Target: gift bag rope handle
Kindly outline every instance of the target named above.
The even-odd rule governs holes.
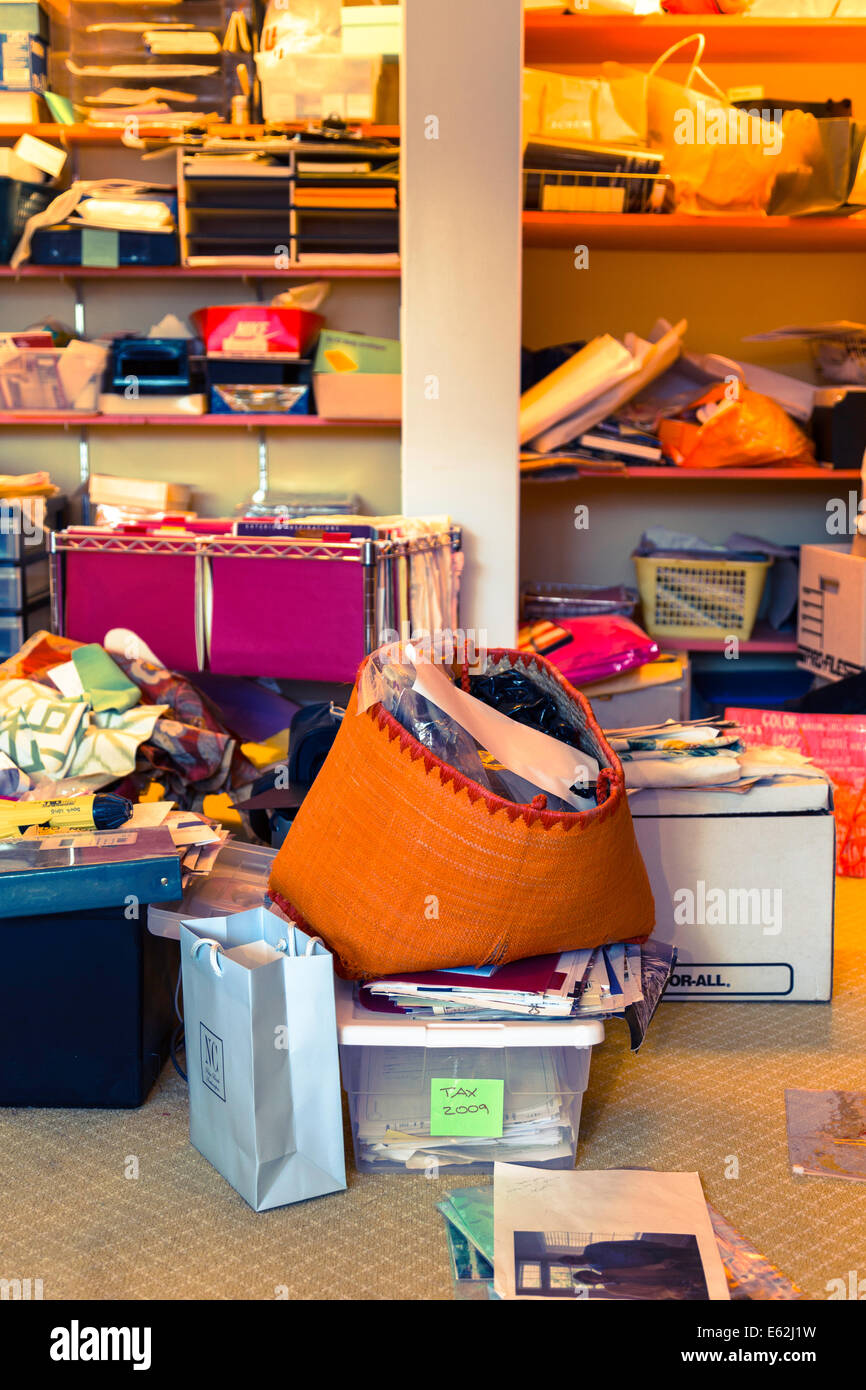
[[[192,944],[190,951],[191,956],[195,960],[202,947],[206,946],[210,948],[209,962],[212,970],[220,978],[224,970],[218,960],[218,956],[223,953],[223,948],[219,942],[211,938],[200,938]]]
[[[294,934],[289,938],[280,938],[276,944],[275,949],[284,953],[291,957],[297,957],[298,955]],[[322,938],[318,936],[314,936],[308,940],[306,948],[303,956],[308,957],[312,955],[314,946],[318,943],[324,945]]]
[[[219,942],[211,938],[199,938],[191,947],[191,955],[194,960],[203,946],[208,946],[210,950],[209,962],[215,974],[221,977],[223,969],[218,960],[219,955],[223,953],[223,948]],[[275,949],[291,957],[298,957],[294,935],[289,938],[280,938],[276,944]],[[324,944],[321,938],[317,936],[309,939],[304,954],[305,958],[311,956],[316,944]]]
[[[647,76],[651,77],[657,75],[662,66],[679,50],[693,43],[697,45],[695,54],[688,71],[685,87],[690,88],[696,76],[700,78],[710,91],[726,104],[729,104],[727,95],[718,85],[709,78],[699,65],[705,48],[706,38],[703,33],[695,33],[676,42],[663,52],[648,70]]]

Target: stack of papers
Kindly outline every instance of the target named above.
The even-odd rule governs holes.
[[[763,783],[781,784],[809,779],[819,782],[826,781],[824,772],[815,767],[811,759],[795,749],[785,747],[747,746],[741,737],[737,720],[708,718],[684,723],[670,721],[657,725],[605,730],[606,738],[622,762],[627,788],[633,795],[643,789],[662,789],[720,791],[742,794]]]
[[[642,944],[621,943],[527,959],[507,965],[425,972],[384,978],[357,987],[358,1003],[374,1011],[404,1013],[415,1019],[438,1019],[457,1022],[624,1017],[629,1025],[633,1050],[639,1048],[676,960],[672,947],[651,938]]]
[[[220,39],[213,33],[206,30],[167,27],[147,29],[143,33],[143,39],[149,53],[154,55],[199,54],[215,54],[221,51]]]
[[[199,813],[177,810],[174,801],[136,803],[130,818],[121,829],[139,831],[163,826],[169,833],[181,863],[182,887],[184,891],[190,884],[207,876],[212,868],[223,845],[229,837],[229,833]]]
[[[522,446],[530,443],[535,454],[549,454],[579,438],[613,413],[670,367],[680,354],[687,325],[684,319],[673,327],[662,321],[655,324],[646,341],[634,333],[627,333],[622,342],[607,334],[595,338],[541,381],[522,394],[520,405],[520,439]]]
[[[746,750],[736,732],[736,725],[730,720],[682,722],[671,721],[658,725],[606,731],[606,737],[622,763],[628,788],[668,786],[717,786],[742,781],[742,774],[738,756]]]
[[[491,1049],[461,1049],[457,1054],[438,1049],[371,1047],[363,1050],[358,1090],[352,1094],[358,1159],[371,1164],[403,1165],[410,1170],[427,1168],[434,1160],[452,1166],[502,1161],[539,1163],[572,1162],[577,1131],[571,1116],[575,1090],[562,1071],[561,1048],[508,1048],[493,1062],[505,1071],[502,1136],[441,1137],[431,1136],[430,1087],[434,1076],[490,1077]]]

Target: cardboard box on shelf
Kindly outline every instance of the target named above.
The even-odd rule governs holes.
[[[5,32],[0,29],[0,91],[43,92],[47,86],[47,45],[39,35],[22,31]]]
[[[623,675],[582,687],[602,728],[607,729],[624,728],[661,723],[669,719],[680,721],[690,718],[691,667],[687,654],[659,655],[656,660]]]
[[[643,790],[630,798],[637,841],[648,872],[656,906],[656,936],[677,946],[678,963],[665,997],[670,999],[827,1001],[832,992],[835,835],[832,788],[825,779],[805,778],[784,784],[756,787],[744,795],[721,791]]]
[[[832,680],[838,680],[866,668],[866,557],[846,545],[803,545],[800,554],[798,637],[799,666]],[[861,550],[863,538],[858,538],[857,550]]]
[[[314,373],[314,390],[318,414],[329,419],[353,419],[396,420],[401,418],[401,374],[363,373]]]
[[[366,335],[324,330],[320,334],[314,365],[314,385],[318,414],[335,419],[401,419],[401,344],[396,340],[375,338]]]
[[[158,511],[187,508],[192,491],[188,486],[156,480],[146,480],[125,478],[108,475],[92,474],[89,485],[90,503],[117,506],[127,506]]]

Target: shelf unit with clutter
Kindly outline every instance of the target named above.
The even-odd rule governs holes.
[[[866,246],[866,221],[861,216],[774,216],[764,212],[717,212],[660,212],[522,211],[523,341],[532,347],[630,330],[643,334],[660,314],[687,319],[686,346],[690,351],[743,359],[807,380],[813,371],[800,345],[741,342],[779,323],[806,323],[840,319],[866,321],[866,302],[856,268]],[[826,542],[833,508],[861,483],[861,469],[848,450],[845,466],[818,452],[816,465],[746,468],[628,467],[621,473],[594,473],[587,463],[574,478],[547,483],[527,473],[521,487],[521,577],[613,584],[630,578],[628,557],[641,534],[652,525],[706,537],[717,544],[734,531],[791,545]],[[826,101],[829,78],[833,98],[851,97],[855,112],[866,104],[866,80],[860,58],[866,50],[866,22],[859,20],[775,20],[723,15],[607,15],[526,10],[524,64],[571,77],[597,77],[605,62],[645,71],[675,44],[701,33],[706,41],[700,64],[723,94],[738,87],[759,107],[782,98]],[[715,702],[749,703],[749,694],[772,701],[804,692],[810,678],[797,668],[797,630],[775,631],[762,622],[735,646],[743,663],[731,665],[718,638],[659,636],[660,644],[690,652],[696,688]],[[687,84],[695,50],[693,46],[673,55],[664,75]],[[578,533],[571,528],[571,512],[578,499],[589,508],[589,527]],[[575,269],[576,248],[587,247],[587,269]]]

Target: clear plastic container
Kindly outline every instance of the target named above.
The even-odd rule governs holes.
[[[98,395],[106,358],[106,351],[96,345],[82,343],[62,349],[22,349],[0,362],[0,410],[24,412],[39,411],[79,411],[92,412],[97,409]]]
[[[31,600],[47,596],[49,587],[48,559],[46,557],[26,566],[0,564],[0,613],[19,612]]]
[[[348,1095],[356,1164],[358,1171],[425,1174],[490,1173],[494,1162],[508,1161],[553,1169],[572,1169],[575,1163],[583,1092],[588,1084],[591,1048],[604,1038],[603,1024],[597,1020],[431,1023],[368,1010],[354,1002],[351,985],[337,981],[337,1020],[343,1084]],[[477,1078],[503,1082],[502,1130],[482,1136],[430,1135],[433,1088],[444,1080],[469,1081]],[[454,1098],[455,1115],[464,1102]]]
[[[267,890],[271,867],[277,851],[265,846],[229,841],[220,851],[214,866],[207,875],[194,876],[180,902],[148,906],[148,930],[154,935],[180,940],[180,922],[189,919],[227,916],[262,906],[270,906]]]
[[[619,614],[633,618],[639,601],[637,590],[624,585],[601,586],[560,583],[528,582],[522,589],[522,612],[525,619],[547,619],[554,622],[560,617],[574,618],[588,616]]]
[[[47,604],[26,614],[0,614],[0,660],[4,660],[17,652],[29,636],[38,631],[51,629],[51,606]]]
[[[56,529],[65,507],[65,498],[59,495],[53,498],[0,499],[0,562],[14,561],[26,564],[32,556],[41,554],[46,550],[48,529]]]
[[[102,95],[119,87],[144,92],[153,87],[173,95],[161,97],[174,109],[227,113],[236,66],[246,55],[222,52],[221,43],[233,5],[226,0],[183,0],[182,6],[161,0],[134,0],[121,6],[102,0],[73,0],[66,15],[53,22],[53,40],[49,63],[50,87],[78,104],[97,109],[114,105]],[[119,27],[139,23],[155,31],[180,22],[192,25],[193,32],[213,34],[218,45],[209,52],[179,53],[154,52],[154,39],[145,39],[145,31]]]
[[[264,120],[274,122],[319,119],[332,115],[345,119],[373,120],[376,85],[379,63],[367,57],[345,57],[341,54],[322,53],[284,56],[263,52],[255,56],[261,85]]]

